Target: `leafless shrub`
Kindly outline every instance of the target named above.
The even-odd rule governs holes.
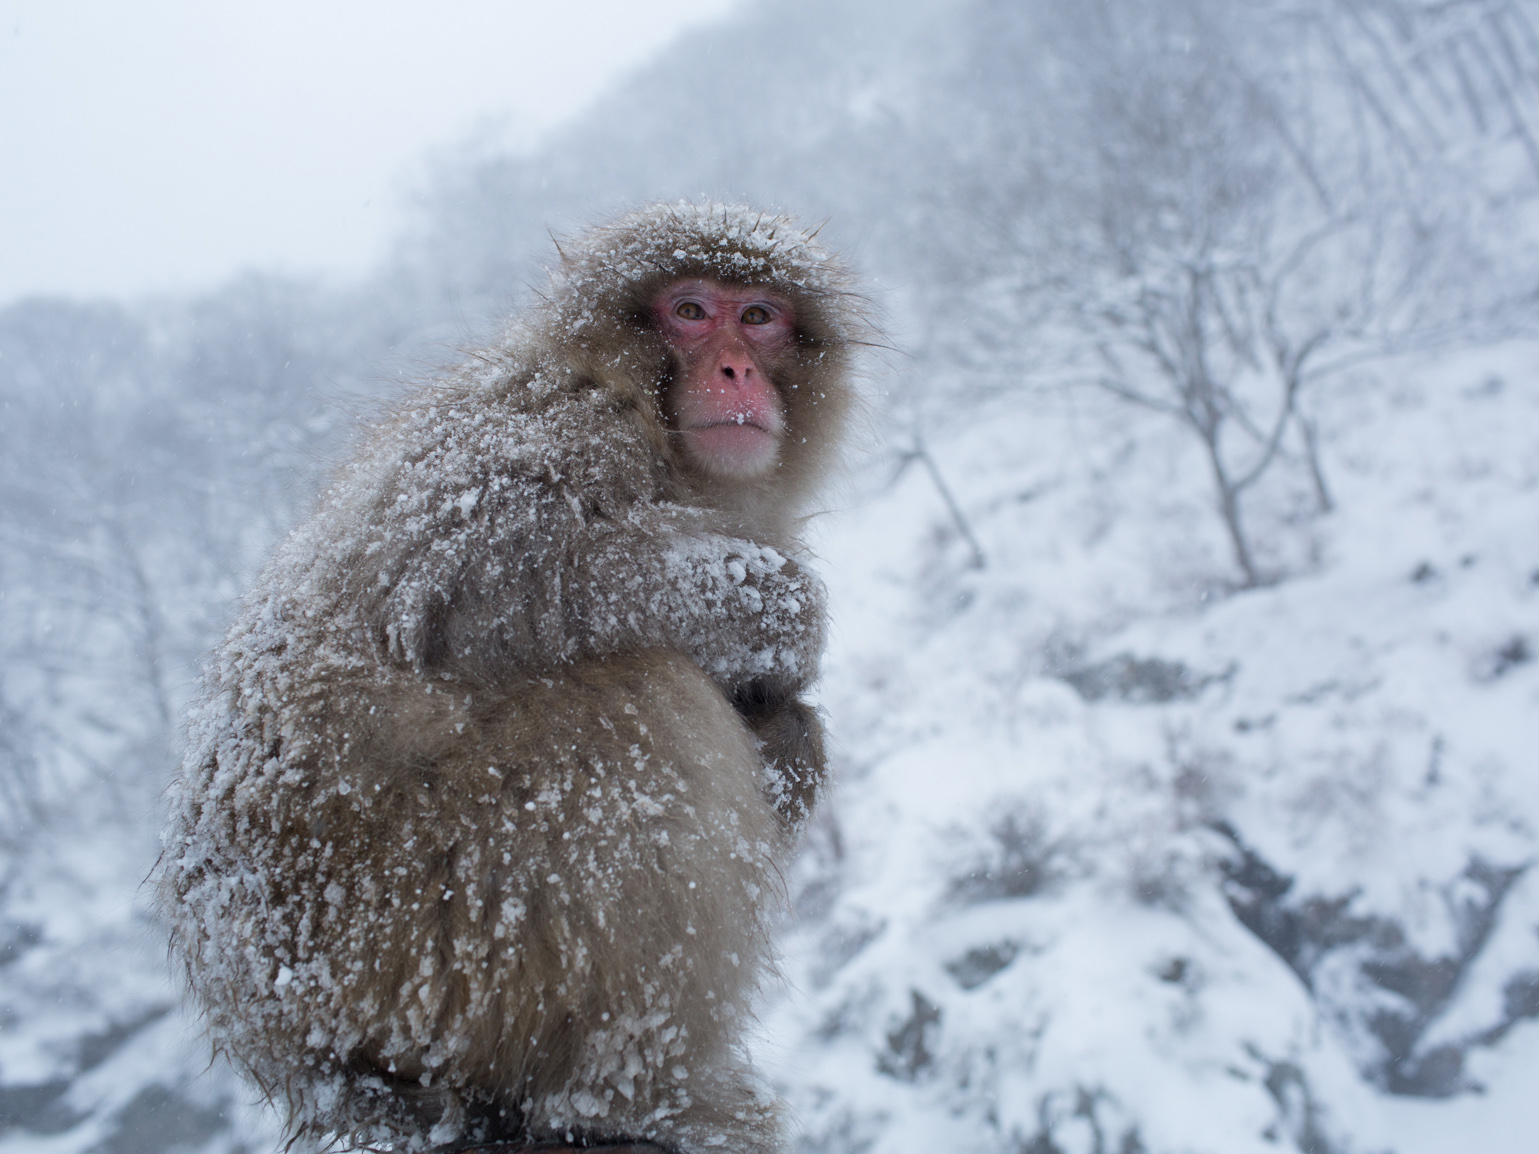
[[[1020,802],[1008,807],[987,826],[987,840],[973,851],[959,870],[953,872],[949,892],[952,898],[964,904],[1030,897],[1042,891],[1063,873],[1063,845],[1051,836],[1045,817],[1036,809]]]
[[[910,1014],[887,1033],[887,1047],[878,1054],[877,1065],[880,1071],[900,1081],[913,1082],[934,1063],[936,1038],[939,1031],[942,1014],[940,1007],[928,999],[916,988],[910,991],[912,1005]]]

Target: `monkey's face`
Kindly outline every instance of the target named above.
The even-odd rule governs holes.
[[[707,279],[680,279],[665,286],[653,300],[654,319],[673,356],[676,368],[663,396],[664,413],[681,440],[686,461],[711,479],[750,480],[763,476],[777,465],[786,428],[785,407],[774,380],[780,365],[792,351],[796,338],[791,303],[779,295],[749,286],[730,285]]]

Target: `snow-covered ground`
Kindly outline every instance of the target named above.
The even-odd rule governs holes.
[[[978,570],[929,478],[918,467],[824,523],[819,542],[833,585],[837,625],[825,691],[842,763],[841,784],[796,875],[786,994],[767,1018],[770,1060],[818,1150],[1266,1151],[1288,1141],[1312,1151],[1531,1150],[1539,1059],[1539,879],[1532,874],[1539,820],[1539,411],[1539,347],[1515,346],[1387,364],[1318,397],[1336,513],[1306,522],[1260,507],[1256,533],[1310,560],[1271,587],[1232,592],[1198,457],[1174,426],[1084,397],[1015,398],[931,449],[987,554]]]

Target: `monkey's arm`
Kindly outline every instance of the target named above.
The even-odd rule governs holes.
[[[603,582],[588,587],[599,592],[585,608],[599,638],[622,644],[629,638],[683,649],[713,678],[755,734],[764,766],[766,791],[790,828],[799,829],[808,818],[826,774],[822,727],[816,711],[798,696],[814,679],[826,635],[823,585],[791,559],[752,542],[720,535],[667,532],[651,539],[665,545],[649,564],[642,541],[610,541],[593,558],[609,577],[623,577],[619,586]],[[643,597],[626,597],[626,582]]]
[[[748,680],[768,679],[790,697],[815,679],[825,634],[823,588],[817,579],[773,548],[722,532],[721,518],[712,511],[643,500],[606,517],[585,492],[530,479],[505,495],[493,516],[463,524],[451,512],[444,532],[414,526],[411,552],[392,567],[373,560],[353,564],[365,578],[356,582],[363,626],[392,660],[424,674],[453,674],[493,685],[533,667],[648,649],[667,649],[688,655],[728,696]]]
[[[649,523],[643,521],[612,527],[594,537],[590,552],[577,560],[566,594],[567,608],[584,640],[598,650],[663,647],[684,651],[731,696],[750,681],[764,683],[779,700],[789,699],[815,679],[825,636],[824,593],[821,583],[794,561],[770,547],[716,533],[692,531],[690,522],[664,510]]]

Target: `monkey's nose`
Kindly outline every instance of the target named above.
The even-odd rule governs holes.
[[[743,362],[725,362],[719,365],[719,370],[722,377],[736,385],[741,386],[750,384],[753,370],[751,365]]]

